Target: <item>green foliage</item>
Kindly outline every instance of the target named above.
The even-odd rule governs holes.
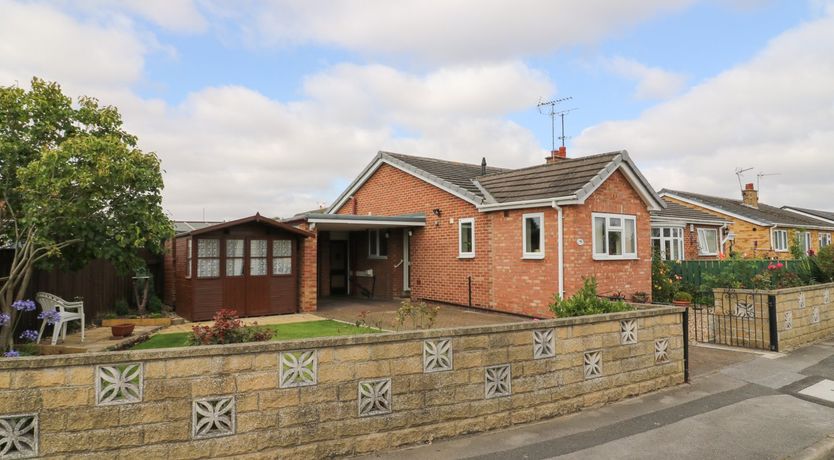
[[[406,321],[410,321],[411,329],[429,329],[433,327],[440,308],[439,306],[429,306],[424,302],[413,303],[410,299],[406,299],[401,304],[396,313],[394,321],[394,327],[398,330],[402,329]]]
[[[791,242],[789,249],[792,256],[795,260],[801,259],[808,255],[805,251],[802,236],[806,230],[800,229],[796,231],[793,231],[792,235]]]
[[[674,301],[685,302],[692,302],[693,298],[692,294],[688,292],[682,290],[677,292],[676,292],[674,296]]]
[[[659,251],[655,250],[652,260],[652,298],[654,302],[667,303],[671,301],[676,290],[675,282],[673,278],[674,275],[670,267],[662,258]]]
[[[830,245],[820,249],[813,259],[813,263],[817,273],[818,273],[820,282],[834,282],[834,245]]]
[[[151,295],[148,301],[148,311],[153,314],[159,314],[162,312],[163,306],[162,300],[155,294],[151,294]]]
[[[612,301],[598,297],[597,292],[597,283],[595,277],[589,277],[584,280],[583,286],[579,291],[569,298],[563,300],[556,294],[554,302],[548,306],[557,317],[568,317],[627,311],[634,309],[623,301]]]
[[[115,303],[114,308],[115,314],[119,317],[123,317],[128,315],[130,311],[129,310],[129,305],[125,299],[118,299]]]

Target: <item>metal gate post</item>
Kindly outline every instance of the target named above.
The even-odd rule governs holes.
[[[690,379],[689,370],[689,307],[684,307],[682,318],[683,320],[683,348],[684,370],[685,382],[689,383]]]
[[[776,295],[768,295],[768,306],[769,324],[770,346],[770,351],[779,352],[778,335],[778,322],[776,304]]]

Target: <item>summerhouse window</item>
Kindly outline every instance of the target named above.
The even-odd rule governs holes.
[[[788,237],[787,230],[773,230],[773,249],[776,251],[788,251]]]
[[[386,233],[382,230],[369,230],[368,234],[369,238],[369,258],[387,258],[388,252]]]
[[[292,271],[292,240],[273,240],[273,268],[272,275],[289,275]]]
[[[655,227],[651,229],[653,253],[660,253],[661,260],[684,260],[684,246],[683,235],[684,229],[679,227]]]
[[[536,213],[532,214],[524,214],[522,219],[523,231],[523,258],[532,259],[539,259],[544,258],[544,217],[543,213]]]
[[[197,258],[197,278],[203,278],[218,277],[220,264],[219,249],[219,239],[198,239]]]
[[[244,240],[240,239],[228,239],[226,242],[226,276],[232,277],[239,276],[243,276],[244,272]]]
[[[464,218],[459,220],[459,258],[471,258],[475,256],[474,220],[474,218]]]
[[[602,260],[637,259],[636,217],[627,215],[592,213],[593,227],[593,259]]]
[[[250,240],[250,276],[262,276],[267,274],[267,240]]]
[[[186,254],[186,268],[185,273],[186,278],[192,278],[192,268],[193,254],[192,249],[193,249],[192,245],[192,241],[189,237],[186,244],[187,245]]]
[[[698,245],[699,255],[706,256],[713,256],[718,254],[718,233],[717,229],[698,228],[697,230],[698,238]]]

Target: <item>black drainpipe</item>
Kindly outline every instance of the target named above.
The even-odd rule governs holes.
[[[472,279],[471,275],[469,276],[468,277],[468,303],[469,307],[472,307]]]

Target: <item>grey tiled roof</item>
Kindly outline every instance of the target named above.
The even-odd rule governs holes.
[[[473,179],[482,174],[482,169],[481,165],[471,164],[438,159],[425,157],[415,156],[389,152],[381,152],[384,154],[406,163],[416,168],[461,188],[481,198],[484,198],[478,187],[473,183]],[[487,174],[500,173],[509,169],[487,166]]]
[[[758,209],[745,205],[738,199],[732,199],[674,190],[664,189],[659,192],[677,196],[727,212],[768,225],[775,224],[792,227],[830,227],[834,225],[824,221],[804,216],[776,207],[759,202]]]
[[[808,214],[825,219],[830,221],[834,221],[834,212],[818,210],[803,208],[792,206],[783,206],[783,209],[793,209],[800,212]]]
[[[593,179],[622,152],[608,153],[572,159],[564,159],[552,164],[548,164],[513,170],[479,177],[478,181],[496,201],[500,203],[568,196],[577,193]]]
[[[191,231],[200,229],[218,224],[223,222],[217,221],[174,221],[175,234],[177,235],[191,232]]]
[[[667,207],[660,211],[656,211],[651,214],[653,219],[658,218],[662,219],[677,220],[684,222],[714,223],[716,225],[722,225],[725,220],[710,214],[672,202],[665,200]]]

